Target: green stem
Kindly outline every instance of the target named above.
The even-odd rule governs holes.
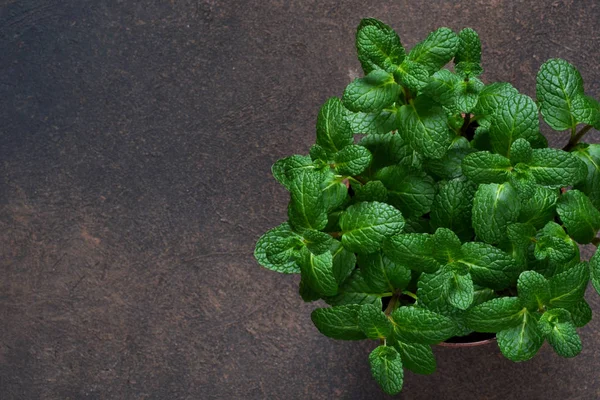
[[[405,294],[414,299],[417,300],[417,295],[409,291],[406,291],[406,290],[401,293],[404,294]]]
[[[575,128],[573,128],[570,140],[567,144],[563,149],[564,151],[568,151],[572,149],[582,138],[587,132],[593,128],[593,126],[591,125],[585,125],[579,132],[575,133]]]

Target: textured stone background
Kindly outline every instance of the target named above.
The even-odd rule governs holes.
[[[315,304],[304,304],[297,294],[298,277],[281,275],[259,268],[251,256],[258,235],[285,220],[287,193],[270,177],[270,165],[278,158],[294,153],[306,153],[313,142],[317,110],[328,96],[338,95],[360,69],[354,53],[354,30],[362,16],[378,17],[395,27],[409,48],[437,26],[472,27],[480,32],[484,48],[484,81],[509,81],[526,94],[534,95],[534,78],[539,65],[548,57],[563,57],[579,66],[590,94],[600,96],[600,4],[596,1],[390,1],[378,3],[361,1],[203,0],[91,1],[0,0],[0,397],[4,399],[384,399],[370,376],[366,358],[374,343],[336,342],[318,334],[308,317]],[[581,330],[585,349],[577,359],[559,359],[546,345],[536,359],[517,365],[502,358],[496,346],[458,350],[437,348],[438,371],[430,377],[407,373],[402,399],[600,399],[600,318]],[[600,298],[590,291],[587,298],[600,315]],[[564,140],[553,134],[554,144]]]

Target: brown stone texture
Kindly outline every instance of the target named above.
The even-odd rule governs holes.
[[[527,95],[535,96],[535,74],[544,59],[561,56],[579,66],[589,93],[600,98],[600,3],[594,0],[520,1],[420,1],[144,0],[0,0],[0,399],[386,399],[371,377],[366,358],[375,342],[336,342],[317,333],[309,314],[318,304],[304,304],[297,293],[298,276],[281,275],[259,267],[252,257],[255,242],[263,232],[285,220],[288,196],[269,174],[272,162],[288,154],[306,154],[315,137],[315,120],[320,105],[330,96],[340,96],[346,84],[360,73],[354,47],[354,31],[361,17],[379,17],[397,30],[408,49],[438,26],[476,28],[483,42],[484,81],[509,81]],[[562,360],[546,345],[535,359],[517,365],[503,358],[495,345],[463,349],[435,348],[439,369],[431,377],[407,373],[401,399],[600,399],[600,321],[599,317],[580,331],[585,345],[580,357]],[[600,314],[600,298],[589,289],[587,297],[596,314]],[[555,146],[566,141],[565,133],[548,134]]]

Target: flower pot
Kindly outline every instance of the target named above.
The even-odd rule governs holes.
[[[496,341],[496,335],[492,333],[482,333],[477,332],[461,337],[454,337],[449,339],[445,342],[439,343],[439,346],[457,348],[472,347],[485,345]]]

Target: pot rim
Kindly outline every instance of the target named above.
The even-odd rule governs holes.
[[[458,343],[454,343],[442,342],[437,345],[444,347],[456,348],[471,347],[475,347],[485,345],[496,341],[497,340],[496,336],[491,338],[473,342]]]

